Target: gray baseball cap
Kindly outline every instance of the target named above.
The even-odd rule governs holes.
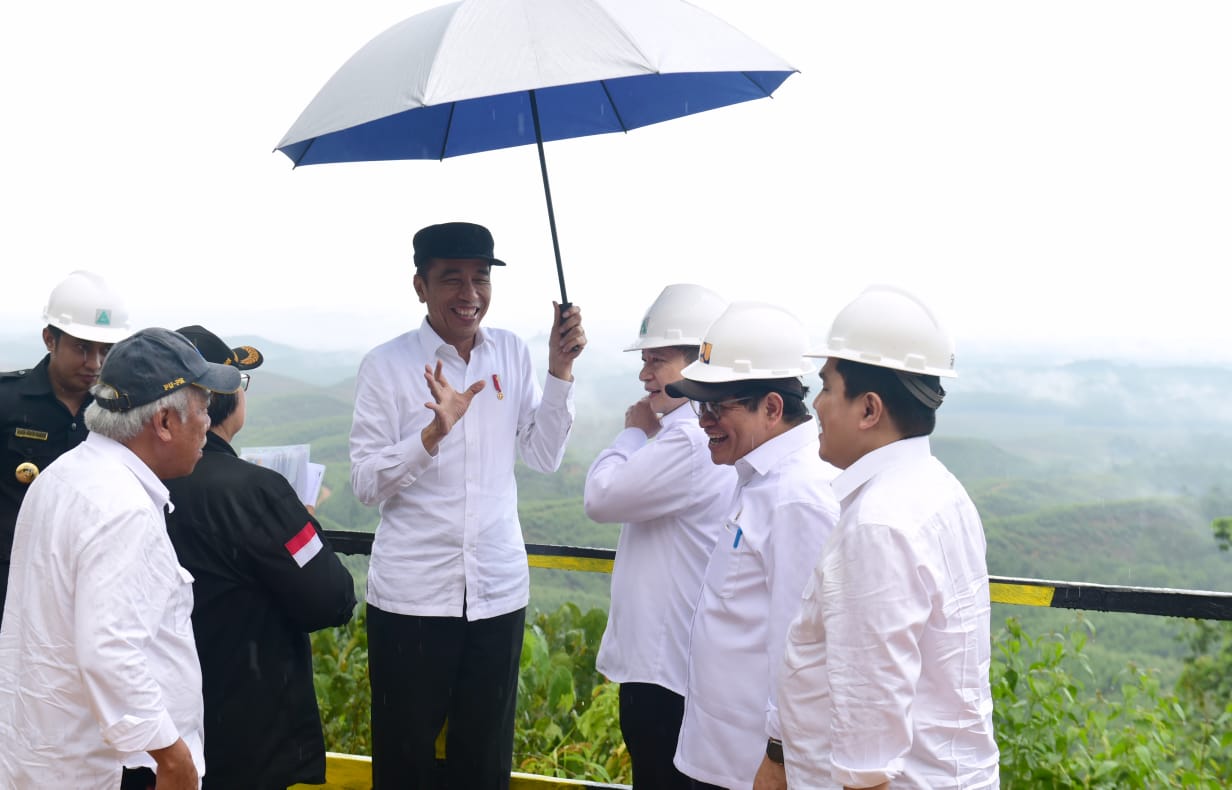
[[[139,331],[114,345],[108,353],[99,376],[99,383],[115,390],[114,397],[94,397],[99,406],[110,411],[124,412],[152,402],[186,386],[194,385],[213,392],[232,393],[240,388],[240,371],[235,367],[206,361],[196,347],[183,335],[164,328],[147,328]]]

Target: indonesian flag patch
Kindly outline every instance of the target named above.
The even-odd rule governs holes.
[[[310,521],[296,535],[285,543],[285,547],[299,567],[303,567],[322,550],[323,544],[319,535]]]

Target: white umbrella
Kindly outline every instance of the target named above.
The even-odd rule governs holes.
[[[436,159],[532,143],[537,145],[563,304],[568,303],[542,142],[626,130],[770,95],[796,69],[717,17],[680,0],[466,0],[422,12],[388,29],[359,50],[329,80],[276,147],[298,165],[352,161]]]

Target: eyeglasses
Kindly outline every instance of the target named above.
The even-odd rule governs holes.
[[[720,419],[723,414],[739,406],[747,406],[754,398],[739,398],[716,402],[707,402],[689,401],[694,412],[699,418],[708,417],[715,420]]]
[[[240,373],[240,390],[247,391],[249,385],[250,379],[250,374],[244,373]]]

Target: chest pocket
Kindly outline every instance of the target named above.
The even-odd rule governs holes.
[[[720,534],[718,542],[708,564],[704,583],[718,598],[725,599],[732,598],[738,588],[741,570],[748,565],[749,547],[744,539],[742,530],[737,523],[729,520],[725,524],[725,528]]]
[[[169,607],[173,613],[174,621],[172,625],[175,633],[181,636],[192,636],[191,617],[194,605],[193,586],[195,579],[189,571],[181,566],[177,566],[178,576],[180,583],[173,593],[173,606]]]

